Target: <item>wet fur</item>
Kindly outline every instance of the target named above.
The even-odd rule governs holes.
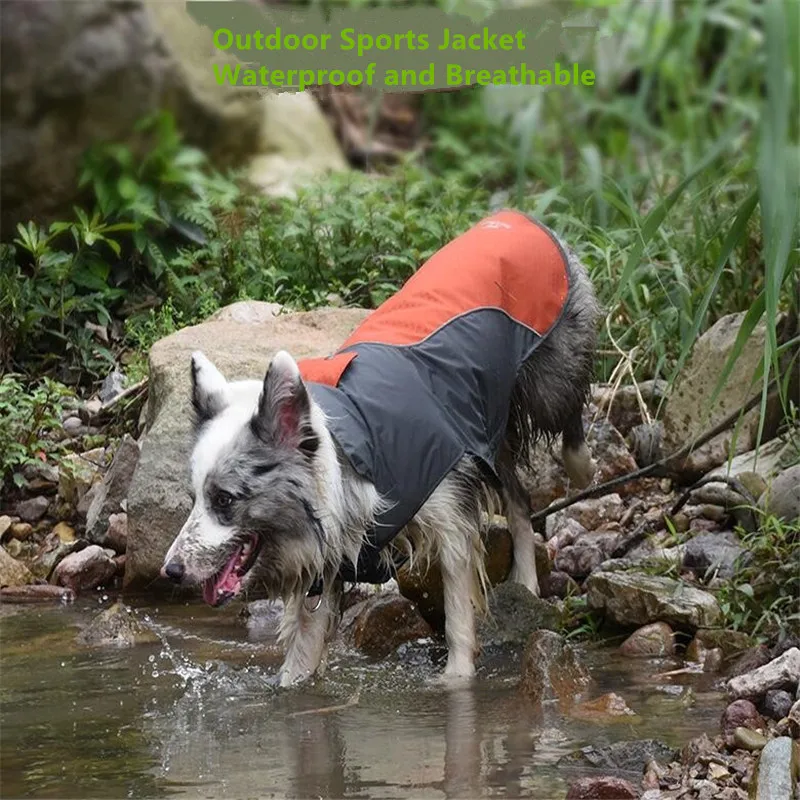
[[[291,685],[325,669],[326,643],[338,624],[341,584],[336,576],[345,557],[355,564],[365,533],[384,506],[374,487],[354,471],[327,430],[323,412],[310,400],[293,359],[283,351],[275,356],[264,380],[229,383],[200,352],[192,356],[193,402],[196,414],[196,442],[192,457],[193,511],[165,558],[165,565],[181,564],[183,583],[198,584],[219,570],[237,546],[255,533],[262,543],[256,564],[246,576],[243,592],[260,585],[271,598],[281,597],[286,605],[279,638],[287,650],[281,673],[281,685]],[[581,487],[589,482],[595,469],[584,440],[581,414],[589,391],[599,311],[589,279],[577,259],[567,248],[572,289],[561,319],[524,366],[513,390],[507,432],[497,463],[502,485],[501,495],[488,485],[474,460],[465,457],[432,494],[416,516],[383,553],[389,559],[395,551],[406,553],[421,570],[432,560],[439,562],[443,577],[448,658],[445,675],[449,679],[469,678],[474,672],[475,610],[484,608],[487,586],[480,533],[487,516],[503,508],[515,546],[511,578],[539,595],[529,503],[516,472],[528,464],[535,441],[561,435],[564,466],[573,481]],[[317,574],[323,577],[324,590],[317,609],[306,595]],[[227,492],[235,498],[228,511],[214,506],[219,492]]]

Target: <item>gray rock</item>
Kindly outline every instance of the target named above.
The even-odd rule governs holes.
[[[606,560],[607,556],[599,546],[586,542],[582,544],[570,545],[561,549],[557,552],[554,564],[556,569],[574,578],[581,580],[589,575]]]
[[[549,574],[546,581],[543,582],[541,588],[543,597],[554,597],[564,599],[570,596],[577,596],[581,594],[580,587],[578,583],[570,576],[565,573],[556,570],[552,570]]]
[[[709,409],[709,403],[737,337],[746,312],[723,316],[695,342],[690,359],[665,404],[663,416],[665,453],[672,453],[736,410],[761,390],[759,385],[753,386],[752,379],[763,355],[766,327],[763,322],[752,331],[713,407]],[[738,428],[738,436],[734,445],[731,431],[725,431],[695,450],[680,463],[671,465],[686,481],[698,478],[724,462],[728,457],[751,449],[755,446],[759,423],[759,409],[755,408],[746,414]],[[780,404],[777,400],[769,405],[765,422],[765,439],[769,439],[774,433],[780,418]]]
[[[68,437],[76,437],[85,433],[86,432],[86,428],[79,416],[70,416],[65,419],[62,424],[62,428]]]
[[[121,512],[110,516],[105,538],[105,543],[109,545],[116,554],[125,554],[127,547],[127,514]]]
[[[744,548],[740,545],[738,537],[732,532],[700,534],[691,539],[685,546],[683,552],[683,567],[692,570],[700,577],[709,579],[715,575],[721,578],[729,578],[733,576],[737,562],[745,552]]]
[[[563,636],[548,630],[539,630],[532,634],[528,640],[522,659],[522,671],[520,690],[526,698],[536,705],[554,698],[562,708],[567,708],[574,702],[577,695],[588,686],[590,679],[589,672],[579,659],[575,650],[567,643]]]
[[[759,499],[759,507],[767,513],[790,522],[800,519],[800,463],[783,471],[774,479],[768,488]]]
[[[9,533],[13,524],[13,518],[7,515],[2,515],[0,518],[0,540],[6,538],[6,534]]]
[[[101,385],[99,392],[100,399],[104,404],[109,402],[119,395],[124,389],[124,375],[116,369],[106,376]]]
[[[522,585],[512,582],[505,582],[495,587],[489,597],[489,614],[479,622],[477,632],[479,641],[483,647],[494,647],[506,645],[524,646],[532,633],[541,629],[554,630],[558,625],[558,613],[554,606],[542,599],[536,597]]]
[[[758,447],[736,456],[728,463],[727,461],[707,474],[711,477],[738,477],[744,473],[754,473],[760,476],[764,481],[769,482],[781,471],[785,454],[791,449],[791,444],[779,436]],[[718,484],[710,484],[710,486],[718,486]]]
[[[566,516],[577,521],[585,528],[590,531],[596,530],[611,522],[618,522],[626,508],[619,494],[613,493],[599,498],[581,501],[570,506],[566,511]]]
[[[767,691],[761,704],[761,712],[765,715],[775,720],[780,720],[788,716],[794,702],[793,695],[788,692],[783,690],[776,689]]]
[[[790,737],[779,737],[768,742],[762,751],[757,764],[756,771],[754,800],[776,800],[780,798],[794,798],[797,785],[796,779],[798,764],[798,758],[793,741]]]
[[[0,547],[0,587],[12,587],[25,585],[33,582],[34,577],[25,565],[17,561],[6,551],[4,547]]]
[[[86,515],[86,536],[93,543],[105,544],[110,517],[120,511],[121,503],[127,496],[134,473],[139,460],[140,451],[138,443],[127,434],[117,448],[111,466],[100,483],[92,490],[93,496]]]
[[[218,367],[229,380],[248,378],[262,380],[270,360],[277,350],[286,349],[296,358],[324,356],[336,349],[368,312],[360,309],[323,310],[278,316],[268,322],[248,324],[225,321],[208,322],[184,329],[156,343],[150,351],[150,382],[146,420],[147,432],[128,495],[128,546],[124,588],[148,585],[157,577],[166,551],[188,516],[191,507],[188,463],[191,445],[190,355],[193,350],[202,350]]]
[[[670,578],[627,572],[597,571],[587,579],[588,602],[591,608],[602,610],[614,621],[623,625],[642,625],[658,621],[666,622],[674,626],[694,628],[713,627],[720,617],[720,609],[713,595]]]
[[[678,758],[678,751],[659,740],[651,739],[640,740],[621,741],[605,746],[588,746],[560,758],[558,762],[558,766],[587,766],[613,772],[627,772],[641,774],[648,763],[652,760],[666,764]]]
[[[131,609],[119,603],[115,603],[110,607],[97,615],[76,637],[76,642],[82,646],[91,647],[118,647],[122,648],[131,647],[141,644],[154,644],[160,641],[158,635],[139,620]]]
[[[40,520],[46,514],[50,504],[50,500],[44,496],[36,496],[19,502],[16,507],[16,514],[24,522],[32,524]]]
[[[764,695],[771,689],[785,689],[796,691],[800,678],[800,649],[793,647],[768,663],[754,670],[730,679],[727,683],[727,694],[733,698],[758,698]]]
[[[52,579],[53,584],[69,587],[77,594],[85,590],[93,589],[109,581],[115,576],[116,566],[113,560],[97,545],[90,545],[79,551],[71,553],[63,558],[55,568]]]

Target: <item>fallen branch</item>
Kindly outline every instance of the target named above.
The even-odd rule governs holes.
[[[582,500],[604,496],[617,487],[638,479],[665,474],[665,467],[687,456],[696,448],[701,446],[729,428],[740,417],[761,403],[761,394],[759,393],[704,433],[673,453],[647,466],[626,474],[622,475],[573,495],[532,514],[531,521],[535,523]],[[777,381],[773,380],[768,387],[769,394],[777,387]]]

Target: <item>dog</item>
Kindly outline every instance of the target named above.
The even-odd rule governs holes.
[[[438,560],[443,578],[447,659],[443,680],[459,682],[473,677],[476,649],[475,614],[485,608],[487,585],[480,532],[491,514],[504,509],[513,543],[513,565],[509,578],[539,596],[529,501],[516,471],[528,464],[534,442],[561,435],[563,465],[572,482],[582,488],[592,481],[595,467],[584,438],[582,412],[589,394],[600,311],[590,279],[576,256],[546,227],[518,211],[506,210],[489,216],[438,251],[395,294],[369,315],[333,356],[296,362],[285,350],[274,354],[263,381],[228,381],[200,351],[191,355],[192,401],[195,412],[195,441],[191,459],[193,510],[166,554],[161,575],[180,585],[202,585],[204,600],[214,607],[257,587],[286,604],[278,638],[286,650],[278,681],[282,687],[296,684],[324,671],[328,642],[339,620],[343,582],[385,583],[406,560],[417,569]]]

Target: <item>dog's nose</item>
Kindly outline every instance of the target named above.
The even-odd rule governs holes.
[[[176,583],[180,583],[184,574],[184,566],[179,562],[171,562],[162,569],[162,574]]]

